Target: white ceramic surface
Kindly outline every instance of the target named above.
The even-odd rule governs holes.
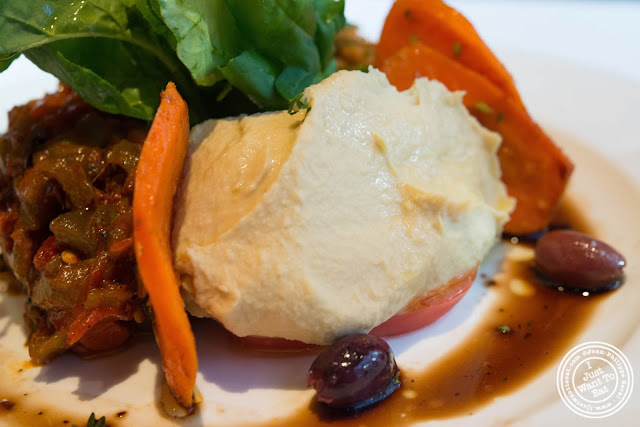
[[[601,237],[613,244],[627,257],[627,284],[607,299],[576,343],[593,340],[606,341],[622,349],[635,369],[640,373],[640,248],[640,127],[640,72],[637,80],[628,69],[629,58],[600,67],[596,58],[590,58],[593,64],[583,62],[591,35],[584,35],[585,44],[572,56],[560,58],[546,36],[537,41],[531,33],[518,44],[509,36],[516,28],[535,28],[535,19],[543,19],[546,32],[578,31],[593,19],[605,31],[607,26],[596,19],[600,9],[593,10],[583,23],[557,22],[556,18],[567,6],[548,4],[533,9],[530,2],[512,2],[503,10],[498,2],[454,2],[467,14],[510,69],[532,113],[574,160],[576,168],[568,195],[579,202]],[[46,402],[45,407],[59,406],[82,417],[94,411],[109,416],[123,410],[128,411],[124,425],[175,425],[161,416],[156,404],[159,392],[159,358],[152,339],[140,340],[128,351],[103,359],[82,362],[72,356],[64,356],[44,367],[18,370],[28,358],[24,344],[25,337],[22,327],[22,300],[0,293],[0,380],[19,393],[29,393],[29,403]],[[209,322],[197,321],[196,328],[201,369],[196,381],[206,399],[200,412],[183,425],[233,425],[251,422],[265,422],[276,417],[283,417],[307,406],[313,392],[305,389],[305,374],[313,356],[278,358],[238,355],[229,348],[224,334]],[[554,366],[513,394],[501,397],[472,416],[439,421],[434,424],[455,425],[633,425],[640,415],[640,390],[636,389],[626,407],[612,417],[601,420],[588,420],[578,417],[564,406],[557,395]],[[476,284],[462,302],[444,318],[425,330],[389,341],[401,366],[426,368],[435,355],[434,348],[444,352],[461,341],[490,304],[491,294]],[[26,61],[20,60],[0,76],[0,112],[55,88],[55,80],[38,72]],[[389,1],[349,1],[347,10],[351,21],[361,23],[365,34],[374,39],[388,8]],[[623,28],[612,31],[612,38],[629,36],[624,26],[630,14],[640,20],[640,7],[617,12]],[[502,255],[499,248],[482,267],[491,272]],[[0,130],[6,128],[6,118],[1,117]],[[476,3],[487,3],[483,9]]]

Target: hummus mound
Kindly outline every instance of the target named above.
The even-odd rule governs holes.
[[[499,136],[481,127],[468,113],[461,102],[463,93],[451,93],[440,83],[419,78],[408,91],[398,92],[377,69],[368,72],[342,71],[307,89],[301,98],[306,107],[295,114],[276,112],[206,122],[193,128],[189,157],[177,196],[173,236],[176,267],[180,275],[187,307],[194,315],[214,317],[237,336],[278,337],[325,345],[348,333],[368,331],[401,310],[408,302],[477,266],[495,242],[514,204],[502,185],[496,152],[500,143]]]

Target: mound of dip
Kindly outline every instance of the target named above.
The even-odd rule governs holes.
[[[476,267],[495,243],[514,205],[500,179],[500,167],[496,154],[501,137],[485,129],[463,108],[462,93],[451,93],[441,83],[419,78],[409,90],[399,93],[379,71],[371,68],[368,73],[344,70],[305,90],[300,99],[302,107],[295,115],[284,111],[203,122],[192,130],[190,152],[176,200],[173,237],[176,268],[180,275],[187,308],[193,315],[213,317],[238,336],[278,337],[317,344],[327,344],[348,333],[366,332],[394,315],[413,299]]]

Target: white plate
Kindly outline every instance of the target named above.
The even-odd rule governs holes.
[[[526,102],[537,119],[572,157],[576,166],[569,193],[574,200],[579,200],[600,235],[627,256],[627,284],[610,296],[598,309],[593,320],[577,341],[606,341],[622,349],[634,365],[640,360],[640,310],[636,309],[640,301],[640,227],[640,175],[635,167],[640,160],[640,83],[606,72],[535,53],[530,49],[519,50],[509,43],[498,43],[498,52],[514,75]],[[22,299],[1,294],[0,299],[0,381],[4,389],[10,388],[14,394],[28,393],[28,399],[21,400],[15,410],[42,408],[42,424],[49,419],[57,419],[55,407],[82,420],[91,412],[110,417],[109,421],[117,425],[116,412],[128,411],[122,425],[175,425],[161,416],[157,403],[162,375],[155,345],[151,339],[139,341],[125,352],[104,359],[85,361],[66,355],[44,367],[21,369],[28,358],[22,325]],[[185,421],[183,425],[233,425],[257,422],[264,423],[276,417],[284,417],[307,406],[313,393],[305,388],[305,373],[314,356],[262,357],[233,353],[224,334],[208,322],[196,322],[200,368],[197,383],[206,399],[199,413]],[[579,423],[629,425],[640,416],[639,393],[637,389],[626,407],[612,417],[599,421],[580,418],[562,404],[556,392],[555,370],[553,366],[515,393],[501,397],[472,416],[438,421],[446,425],[560,424],[575,425]],[[444,318],[425,330],[389,341],[401,366],[428,366],[435,347],[442,353],[461,341],[490,304],[490,295],[477,283],[457,307]],[[55,89],[55,80],[38,72],[26,61],[20,60],[0,76],[0,111],[6,111],[12,106]],[[365,34],[375,37],[388,8],[389,1],[350,1],[348,11],[352,22],[363,23]],[[461,2],[469,11],[471,19],[478,16],[480,33],[491,22],[486,11],[480,12]],[[489,272],[494,269],[497,258],[484,263]],[[0,129],[6,128],[6,119],[1,117]]]

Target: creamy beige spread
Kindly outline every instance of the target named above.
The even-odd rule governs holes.
[[[307,89],[301,99],[310,106],[293,115],[279,112],[204,122],[192,130],[189,156],[176,201],[173,238],[175,265],[180,275],[187,307],[194,315],[214,317],[237,336],[279,337],[324,345],[350,332],[367,331],[394,315],[416,296],[422,295],[477,266],[498,238],[514,204],[502,185],[496,151],[501,141],[498,135],[481,127],[468,113],[461,102],[463,93],[450,93],[441,83],[420,79],[408,91],[398,92],[377,69],[368,72],[342,71]]]

